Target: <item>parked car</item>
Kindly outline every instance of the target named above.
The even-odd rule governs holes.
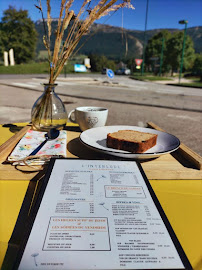
[[[107,72],[107,68],[103,68],[101,73],[104,74],[108,73]]]
[[[131,74],[131,70],[127,68],[122,68],[115,71],[116,76],[117,75],[130,75]]]

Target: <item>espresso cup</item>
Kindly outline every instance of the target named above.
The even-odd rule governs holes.
[[[108,114],[108,109],[101,107],[77,107],[77,108],[73,110],[68,114],[68,118],[71,122],[76,123],[78,123],[81,130],[84,131],[91,128],[100,127],[105,126],[107,120]]]

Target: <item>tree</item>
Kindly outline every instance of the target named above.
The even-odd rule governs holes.
[[[145,52],[145,63],[148,67],[153,65],[154,61],[153,59],[156,59],[159,64],[160,62],[161,52],[162,50],[163,40],[164,38],[164,49],[163,66],[163,71],[166,71],[167,68],[165,64],[165,54],[167,42],[171,37],[171,33],[167,30],[163,30],[152,37],[148,42]]]
[[[6,44],[8,39],[6,34],[5,32],[1,30],[2,26],[0,23],[0,58],[3,58],[3,54],[6,49],[5,48],[5,44]]]
[[[18,64],[29,61],[29,60],[34,58],[35,54],[37,35],[34,24],[28,16],[28,11],[21,9],[17,11],[14,7],[10,6],[7,10],[5,10],[3,14],[1,31],[7,35],[7,39],[3,39],[3,46],[6,51],[9,51],[12,47],[14,50],[15,62]]]
[[[92,55],[89,55],[91,65],[91,69],[92,71],[96,71],[101,72],[101,70],[105,67],[110,69],[115,70],[115,64],[113,60],[108,60],[106,56],[102,55],[101,56],[94,54],[90,54]]]
[[[200,80],[202,83],[202,54],[197,54],[192,68],[192,72],[195,74],[200,76]]]
[[[166,55],[165,59],[165,63],[166,65],[170,65],[172,74],[173,76],[173,72],[179,70],[182,54],[182,50],[183,44],[184,34],[185,33],[177,31],[179,32],[175,32],[172,36],[167,42],[166,50],[165,55]],[[190,68],[193,63],[195,57],[195,53],[193,45],[193,42],[190,36],[187,35],[185,44],[184,53],[183,65],[184,69],[186,69]]]

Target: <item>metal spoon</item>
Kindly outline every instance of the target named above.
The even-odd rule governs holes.
[[[32,151],[30,155],[29,153],[29,156],[36,155],[37,152],[44,146],[47,141],[56,139],[59,135],[60,134],[59,130],[58,130],[54,128],[50,129],[45,135],[46,138],[45,141],[43,141],[33,152]]]
[[[28,155],[30,156],[34,156],[43,146],[47,141],[56,139],[59,135],[60,134],[59,130],[58,130],[54,128],[52,129],[50,129],[45,135],[46,138],[45,141],[44,141],[30,154]],[[23,159],[12,163],[13,167],[14,166],[22,164],[20,163],[23,162]]]

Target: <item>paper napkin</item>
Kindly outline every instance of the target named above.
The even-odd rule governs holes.
[[[46,139],[45,136],[46,132],[42,132],[31,130],[29,130],[22,138],[16,146],[8,158],[8,161],[12,162],[22,160],[31,154],[33,150],[34,150]],[[66,152],[67,136],[66,131],[62,130],[57,138],[53,140],[47,141],[43,147],[39,150],[36,155],[39,156],[62,156],[66,157]]]

